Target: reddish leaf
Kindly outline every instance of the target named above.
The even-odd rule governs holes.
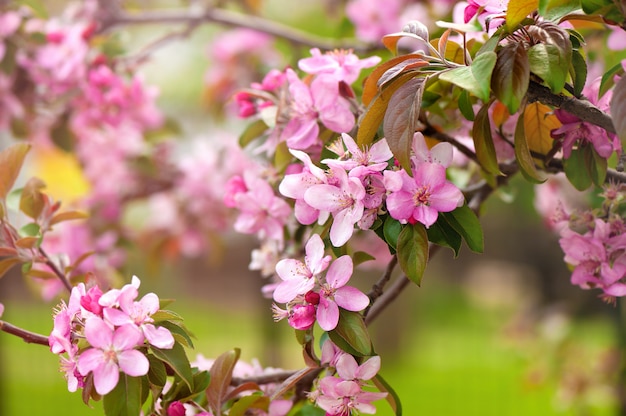
[[[24,237],[15,241],[15,245],[19,248],[26,249],[31,249],[37,247],[40,240],[40,238],[36,237]]]
[[[22,262],[17,258],[15,258],[11,257],[13,258],[8,258],[0,260],[0,278],[6,274],[13,266],[18,264]]]
[[[524,117],[522,116],[518,118],[514,136],[514,147],[516,159],[524,177],[531,182],[536,183],[541,183],[547,179],[538,173],[535,163],[531,155],[528,142],[527,143],[524,127]]]
[[[523,42],[514,42],[506,45],[497,52],[498,58],[492,75],[491,86],[495,95],[507,108],[510,114],[514,114],[518,109],[528,89],[530,78],[530,71],[528,59],[528,55]]]
[[[206,391],[207,400],[216,415],[217,416],[221,415],[222,400],[226,395],[232,379],[232,374],[234,367],[240,356],[240,350],[236,348],[230,351],[225,352],[216,359],[213,364],[210,371],[211,381]]]
[[[271,394],[270,400],[274,400],[284,395],[288,391],[292,388],[302,379],[308,375],[313,372],[319,371],[318,368],[305,367],[294,374],[281,383],[281,385]]]
[[[422,60],[424,67],[429,63],[424,60],[424,56],[420,54],[409,54],[392,58],[388,61],[378,65],[366,79],[364,83],[362,97],[362,101],[367,107],[380,91],[380,78],[391,69],[397,66],[404,68],[403,62],[408,61],[413,64]]]
[[[16,179],[17,179],[26,155],[30,148],[30,144],[21,143],[17,143],[0,152],[0,199],[4,199],[12,188]]]
[[[561,123],[553,113],[551,108],[538,102],[527,105],[523,115],[525,136],[530,150],[544,155],[548,153],[552,148],[554,144],[554,140],[551,136],[551,130],[561,127]]]
[[[89,217],[86,213],[79,211],[66,211],[54,215],[51,220],[50,223],[51,226],[64,221],[85,219]]]
[[[410,153],[412,141],[418,123],[421,107],[422,97],[425,80],[422,78],[414,78],[401,85],[391,98],[384,116],[383,127],[385,137],[393,154],[407,172],[411,173],[410,160]]]

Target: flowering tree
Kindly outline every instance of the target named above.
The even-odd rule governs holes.
[[[626,136],[626,82],[623,63],[625,13],[620,3],[607,0],[556,1],[536,0],[445,2],[452,12],[435,2],[392,1],[383,8],[369,0],[349,0],[344,11],[357,37],[330,41],[262,19],[262,2],[245,2],[235,10],[196,2],[187,9],[133,11],[122,2],[85,0],[52,17],[34,1],[0,3],[0,130],[8,145],[0,153],[0,276],[19,265],[24,276],[40,283],[45,299],[60,298],[49,335],[39,335],[0,320],[0,330],[50,348],[59,358],[70,392],[81,390],[83,401],[103,400],[106,415],[244,415],[376,414],[376,406],[388,406],[401,415],[400,399],[379,373],[381,362],[367,328],[407,285],[421,283],[429,259],[442,246],[458,254],[463,243],[474,252],[483,252],[483,234],[477,215],[488,197],[517,175],[558,197],[566,186],[596,194],[596,205],[574,209],[566,193],[541,207],[548,224],[558,235],[573,285],[598,291],[608,303],[626,295],[626,231],[623,214],[624,184],[622,141]],[[258,237],[261,246],[253,252],[250,267],[269,279],[262,293],[273,300],[273,319],[294,328],[305,359],[301,371],[242,369],[238,350],[228,351],[214,360],[188,359],[192,338],[182,319],[152,292],[140,297],[140,278],[116,288],[116,269],[125,264],[123,245],[157,241],[155,251],[171,257],[196,256],[210,250],[212,237],[229,228]],[[205,81],[215,116],[244,119],[238,143],[216,140],[188,157],[177,157],[175,122],[156,107],[157,89],[145,84],[139,73],[142,63],[161,45],[186,35],[205,22],[235,27],[216,38],[210,57],[221,64],[208,72]],[[29,149],[58,147],[76,154],[91,189],[87,195],[67,210],[45,193],[45,184],[36,177],[15,185]],[[115,33],[122,27],[149,23],[183,23],[184,32],[171,32],[135,53],[125,51]],[[375,259],[387,263],[381,279],[366,294],[354,285],[360,264]],[[144,200],[147,223],[132,228],[122,220],[129,204]],[[287,39],[293,50],[308,49],[307,56],[289,61],[272,42]],[[382,242],[384,251],[355,251],[357,241]]]

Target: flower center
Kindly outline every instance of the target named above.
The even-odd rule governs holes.
[[[415,206],[428,205],[429,205],[430,195],[431,197],[431,191],[429,185],[425,185],[417,189],[413,196],[413,201],[415,205]]]

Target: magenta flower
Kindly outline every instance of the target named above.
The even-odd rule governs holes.
[[[355,224],[363,217],[364,209],[364,205],[363,200],[366,195],[364,186],[358,178],[352,177],[349,178],[345,170],[341,168],[331,168],[338,182],[337,186],[326,184],[314,185],[307,190],[304,195],[304,200],[311,206],[322,211],[331,212],[334,218],[330,231],[330,240],[335,247],[342,246],[349,240],[353,233]]]
[[[339,95],[339,85],[332,75],[324,74],[318,75],[312,82],[310,87],[300,80],[294,70],[288,69],[286,74],[289,85],[289,91],[291,98],[289,102],[289,120],[280,135],[281,141],[286,141],[290,149],[304,150],[318,143],[319,126],[317,121],[321,121],[324,126],[333,131],[340,133],[349,131],[354,127],[355,119],[347,101]]]
[[[283,280],[276,288],[273,295],[275,301],[282,303],[286,303],[292,301],[296,296],[305,294],[311,290],[316,283],[314,277],[326,270],[332,258],[330,255],[324,256],[324,243],[319,235],[315,234],[310,237],[305,247],[306,254],[304,263],[295,259],[284,259],[278,262],[276,266],[276,271],[279,277]]]
[[[327,412],[326,416],[348,416],[359,412],[365,414],[376,414],[376,408],[371,404],[372,402],[386,397],[387,393],[373,392],[365,391],[358,382],[347,380],[331,376],[327,376],[320,380],[319,387],[319,395],[316,400],[316,404]]]
[[[94,386],[99,395],[105,395],[114,389],[118,382],[120,370],[128,375],[137,377],[147,374],[149,367],[149,362],[145,355],[134,348],[143,343],[144,338],[141,332],[135,325],[126,324],[114,330],[101,319],[96,317],[90,317],[85,324],[85,338],[93,348],[86,349],[78,358],[77,367],[80,374],[86,377],[91,371],[93,374]]]
[[[563,154],[564,158],[569,158],[575,145],[581,146],[583,144],[590,143],[601,157],[606,158],[610,157],[614,151],[621,151],[621,143],[616,135],[590,123],[582,121],[581,119],[561,109],[555,109],[554,113],[563,125],[551,132],[552,137],[562,142]],[[612,96],[612,91],[609,91],[600,98],[598,97],[601,78],[595,80],[583,90],[583,94],[588,98],[590,103],[594,105],[604,112],[610,112],[610,103]]]
[[[338,166],[350,172],[350,176],[362,178],[371,173],[383,171],[388,165],[388,161],[393,158],[393,154],[384,138],[376,142],[370,147],[365,149],[361,149],[350,135],[342,132],[342,139],[351,157],[344,160],[326,159],[321,161],[329,166]]]
[[[366,295],[356,288],[345,285],[349,280],[353,272],[353,263],[351,257],[344,255],[335,260],[330,266],[326,275],[326,283],[321,284],[319,304],[317,310],[317,320],[321,328],[325,331],[329,331],[333,329],[337,326],[339,319],[339,306],[350,311],[360,311],[366,308],[369,303],[369,299]]]
[[[385,183],[390,193],[387,198],[386,204],[391,217],[401,221],[411,222],[416,221],[424,224],[427,228],[436,222],[439,212],[450,212],[463,204],[464,198],[460,190],[453,184],[446,180],[445,169],[441,164],[424,162],[414,172],[413,179],[404,171],[385,171]]]

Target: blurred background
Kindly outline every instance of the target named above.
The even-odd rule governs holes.
[[[383,362],[381,373],[400,396],[405,415],[479,416],[532,415],[621,415],[622,355],[623,348],[621,304],[605,305],[595,293],[572,287],[557,237],[547,230],[533,208],[534,191],[530,185],[514,180],[509,187],[492,197],[480,214],[485,233],[485,254],[477,255],[464,248],[456,260],[450,250],[442,249],[430,261],[421,287],[410,286],[371,326],[374,345]],[[270,301],[259,296],[265,280],[248,269],[251,250],[258,246],[254,237],[225,233],[201,256],[159,262],[157,267],[145,256],[146,246],[132,246],[122,276],[128,282],[133,273],[142,279],[141,293],[155,292],[162,298],[176,299],[170,308],[184,317],[187,327],[197,336],[191,358],[198,354],[211,359],[234,347],[242,348],[242,361],[258,359],[263,366],[297,369],[302,366],[302,355],[287,322],[272,323]],[[159,86],[159,108],[180,124],[182,135],[211,143],[211,136],[229,134],[236,140],[245,124],[220,118],[215,89],[202,81],[216,64],[210,57],[214,40],[224,28],[207,25],[155,49],[141,71],[147,84]],[[69,394],[56,357],[43,346],[27,345],[19,339],[0,332],[0,415],[32,414],[102,415],[101,403],[92,402],[92,410],[84,406],[79,393]],[[14,271],[0,280],[0,300],[5,306],[4,320],[26,329],[47,335],[52,330],[52,309],[59,299],[42,302],[30,283]],[[261,15],[321,36],[353,35],[353,29],[345,18],[333,18],[332,7],[343,7],[342,2],[301,2],[263,1]],[[72,160],[58,154],[30,156],[27,174],[41,176],[53,196],[68,202],[86,191]],[[126,28],[120,32],[121,43],[130,50],[138,50],[174,28],[156,25]],[[354,283],[366,291],[382,272],[369,269]],[[134,2],[134,7],[177,7],[195,2]],[[290,56],[287,46],[279,43],[280,62],[293,64],[299,56]],[[63,9],[64,1],[45,2],[53,13]],[[380,402],[378,415],[392,415],[388,404]]]

